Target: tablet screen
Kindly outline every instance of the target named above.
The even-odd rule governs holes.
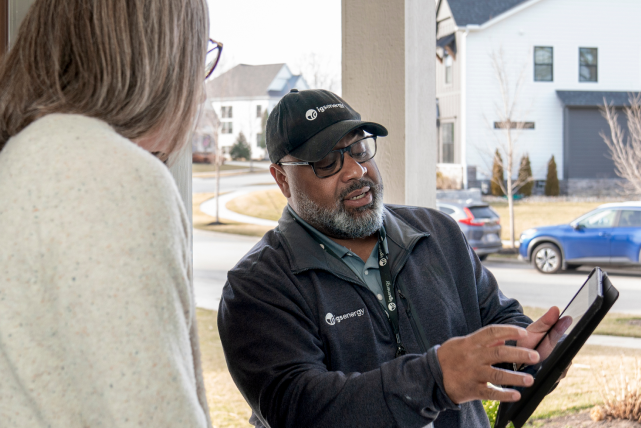
[[[568,336],[592,306],[598,297],[598,275],[596,272],[591,275],[561,314],[559,319],[543,338],[536,348],[539,353],[541,358],[539,363],[533,367],[527,367],[524,370],[534,375],[545,361],[558,346],[562,343],[564,338]]]

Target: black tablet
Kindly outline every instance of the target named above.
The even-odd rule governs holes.
[[[521,428],[543,399],[553,388],[565,370],[618,298],[619,293],[611,284],[606,274],[597,266],[590,274],[586,281],[563,311],[554,327],[545,335],[536,347],[541,356],[541,361],[536,365],[524,367],[518,370],[532,374],[535,380],[532,386],[527,388],[513,388],[521,392],[521,399],[517,402],[500,404],[494,428],[505,428],[511,420],[515,428]]]

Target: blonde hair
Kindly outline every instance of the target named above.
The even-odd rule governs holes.
[[[205,0],[37,0],[30,9],[19,30],[15,45],[5,56],[0,66],[0,151],[8,140],[38,118],[51,113],[80,114],[104,120],[125,137],[133,140],[152,133],[166,136],[170,140],[168,154],[182,148],[192,127],[204,88],[205,61],[208,38],[208,14]]]

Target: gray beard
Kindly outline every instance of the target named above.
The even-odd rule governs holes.
[[[368,237],[379,231],[383,224],[384,207],[383,202],[383,185],[374,183],[368,180],[359,180],[343,191],[334,207],[322,207],[308,197],[308,195],[295,189],[298,201],[297,214],[305,221],[324,234],[339,239],[356,239]],[[349,193],[369,185],[373,199],[372,203],[349,211],[342,202]]]

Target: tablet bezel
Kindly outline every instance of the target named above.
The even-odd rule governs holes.
[[[510,420],[516,428],[521,428],[536,408],[557,382],[567,367],[611,307],[618,296],[618,292],[610,283],[607,277],[600,268],[596,267],[590,274],[563,311],[562,316],[584,287],[593,284],[596,288],[596,298],[577,324],[560,345],[556,347],[548,357],[536,375],[535,382],[531,387],[522,389],[520,401],[509,403],[501,403],[497,416],[496,428],[505,427]],[[611,288],[616,294],[606,300],[605,295]],[[604,289],[604,282],[608,284],[608,289]]]

